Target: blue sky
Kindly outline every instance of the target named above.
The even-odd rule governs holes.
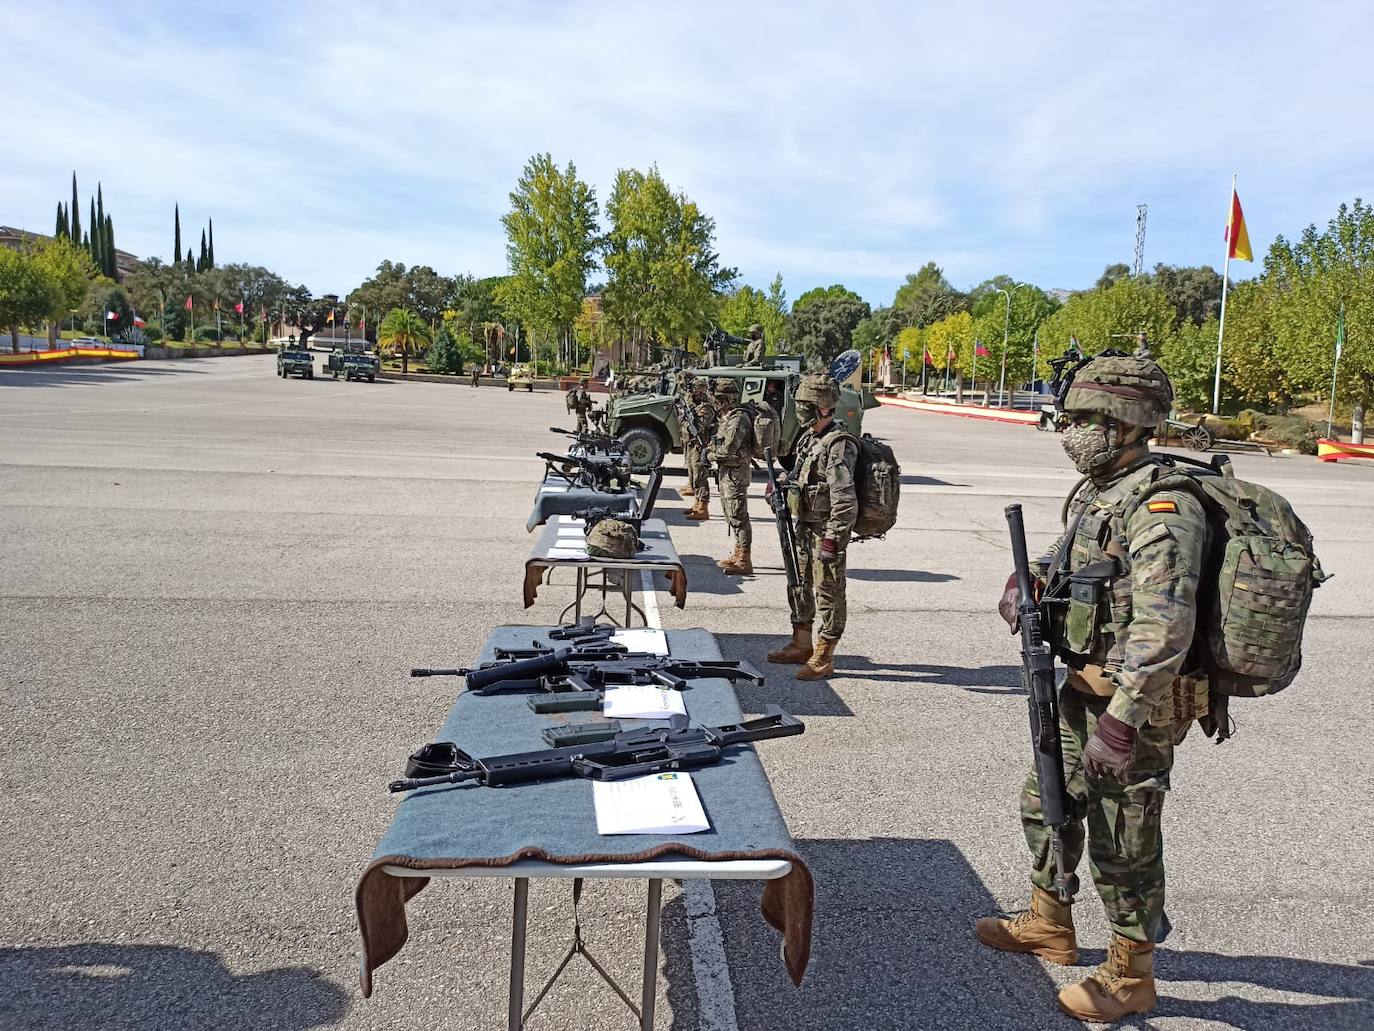
[[[618,168],[652,164],[717,220],[720,256],[758,286],[781,270],[790,297],[813,285],[843,282],[874,303],[887,303],[905,274],[934,259],[961,288],[1000,272],[1047,287],[1087,287],[1110,261],[1131,261],[1136,203],[1149,203],[1146,263],[1219,264],[1231,172],[1236,172],[1255,249],[1330,217],[1340,202],[1374,195],[1374,63],[1368,56],[1374,5],[1363,3],[724,4],[467,2],[220,5],[31,3],[0,0],[6,51],[24,56],[0,106],[0,222],[48,231],[75,168],[84,194],[101,179],[120,247],[144,256],[170,254],[173,203],[181,204],[184,247],[213,216],[218,260],[261,263],[318,292],[347,292],[385,258],[485,276],[506,270],[500,216],[522,164],[537,150],[574,163],[603,199]]]

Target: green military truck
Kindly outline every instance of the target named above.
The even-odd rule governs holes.
[[[662,374],[661,382],[667,393],[619,393],[607,403],[607,431],[623,443],[635,471],[642,472],[657,466],[666,453],[682,451],[684,431],[680,425],[673,391],[677,373]],[[801,429],[796,418],[794,392],[800,380],[801,359],[793,357],[769,356],[770,368],[727,366],[692,370],[694,375],[710,384],[720,378],[732,378],[740,385],[741,403],[770,404],[782,414],[779,423],[779,462],[789,469]],[[836,415],[852,433],[861,434],[863,411],[879,406],[873,395],[842,384]]]
[[[277,376],[285,378],[295,375],[308,379],[314,377],[313,360],[311,353],[308,348],[290,344],[284,344],[278,347],[277,358]]]
[[[359,380],[374,382],[381,367],[380,358],[375,354],[364,352],[347,352],[336,350],[329,355],[327,362],[327,369],[335,380],[342,374],[346,381]]]

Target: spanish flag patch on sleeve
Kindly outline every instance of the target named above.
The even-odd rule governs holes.
[[[1172,514],[1178,511],[1176,502],[1169,500],[1155,500],[1147,503],[1147,509],[1150,513],[1163,514]]]

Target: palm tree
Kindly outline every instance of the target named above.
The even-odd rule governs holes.
[[[399,350],[402,362],[402,377],[408,375],[408,356],[413,353],[417,354],[430,343],[429,328],[415,312],[402,308],[392,308],[378,326],[377,337],[379,346],[391,350]]]

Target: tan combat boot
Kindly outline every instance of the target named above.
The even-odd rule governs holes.
[[[732,565],[738,560],[741,549],[737,543],[730,555],[716,562],[717,567],[723,570]]]
[[[811,623],[793,624],[793,635],[790,642],[778,649],[769,652],[765,657],[768,662],[778,664],[802,664],[808,660],[813,651]]]
[[[695,493],[692,487],[688,486],[683,486],[678,491],[679,495],[685,497],[692,497]]]
[[[698,498],[690,509],[685,514],[685,519],[696,521],[705,521],[710,519],[709,509],[706,501]]]
[[[817,636],[813,653],[795,674],[795,679],[807,681],[822,679],[834,674],[833,658],[839,639],[831,640]]]
[[[753,570],[751,558],[751,549],[747,547],[739,547],[729,563],[721,567],[723,572],[729,575],[739,575],[752,574]]]
[[[1109,1023],[1117,1021],[1128,1015],[1148,1012],[1158,1003],[1152,969],[1153,943],[1141,943],[1113,934],[1106,961],[1083,982],[1063,989],[1058,996],[1060,1007],[1071,1016],[1083,1021]]]
[[[1070,902],[1062,902],[1056,894],[1033,885],[1030,909],[1010,920],[992,917],[981,918],[975,925],[975,935],[984,944],[1003,951],[1033,954],[1050,962],[1062,965],[1073,965],[1079,961]]]

